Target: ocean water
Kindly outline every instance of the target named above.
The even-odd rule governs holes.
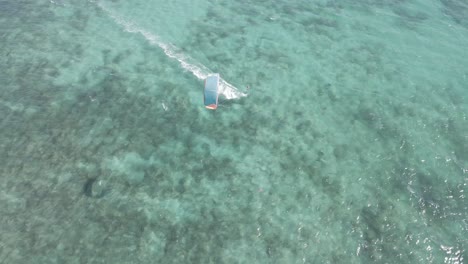
[[[466,263],[468,242],[468,5],[464,0],[343,1],[339,0],[306,1],[148,0],[98,0],[78,1],[56,0],[0,0],[0,263],[368,263]],[[217,111],[203,109],[203,80],[209,73],[219,73],[223,79],[221,101]]]

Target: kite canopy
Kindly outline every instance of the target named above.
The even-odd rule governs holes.
[[[205,80],[204,95],[204,104],[207,109],[216,109],[218,105],[219,85],[219,81],[220,79],[219,74],[213,74],[208,76]]]

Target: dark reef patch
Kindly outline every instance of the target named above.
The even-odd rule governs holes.
[[[442,6],[443,4],[444,10],[443,8],[444,13],[451,17],[455,22],[467,28],[468,28],[468,4],[466,1],[460,0],[441,0]]]

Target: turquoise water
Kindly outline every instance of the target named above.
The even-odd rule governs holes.
[[[417,1],[311,1],[143,0],[130,1],[0,0],[0,161],[0,263],[465,263],[468,245],[468,119],[468,5],[463,0]],[[224,79],[221,103],[215,112],[203,108],[203,78],[216,71]]]

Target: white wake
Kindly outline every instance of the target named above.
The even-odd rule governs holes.
[[[126,20],[115,12],[98,1],[90,1],[97,4],[97,6],[113,19],[118,24],[124,28],[124,30],[130,33],[140,33],[149,43],[162,49],[167,56],[178,61],[182,68],[190,72],[200,80],[204,80],[209,75],[213,73],[213,72],[190,57],[178,51],[178,48],[171,44],[161,41],[160,37]],[[247,96],[247,94],[240,91],[233,85],[220,78],[220,94],[224,96],[227,99],[235,99]]]

